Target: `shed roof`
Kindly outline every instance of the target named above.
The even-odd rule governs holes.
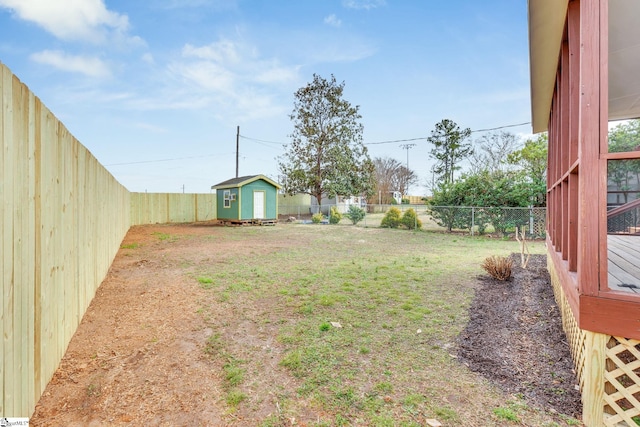
[[[640,117],[640,53],[640,28],[637,24],[637,18],[640,14],[640,3],[636,0],[618,0],[609,2],[609,103],[609,120],[630,119]],[[566,16],[568,0],[528,0],[532,117],[533,131],[537,133],[547,130],[552,97],[554,89],[559,56]]]
[[[278,189],[282,187],[279,184],[265,176],[260,174],[261,175],[252,175],[240,177],[233,178],[222,182],[215,185],[210,188],[213,189],[236,188],[252,183],[257,180],[263,180],[269,183]]]

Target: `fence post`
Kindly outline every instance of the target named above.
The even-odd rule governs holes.
[[[529,205],[529,215],[530,235],[534,236],[534,220],[533,205]]]
[[[475,235],[474,234],[475,220],[475,207],[471,207],[472,211],[472,215],[471,232],[471,236]]]

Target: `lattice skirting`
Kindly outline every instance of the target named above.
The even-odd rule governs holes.
[[[606,335],[580,329],[573,314],[550,258],[548,264],[556,301],[561,312],[564,331],[568,339],[581,392],[583,405],[583,417],[586,426],[626,427],[637,427],[640,422],[640,341]]]

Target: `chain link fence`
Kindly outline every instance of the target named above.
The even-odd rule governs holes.
[[[366,217],[356,225],[366,227],[379,227],[386,212],[392,207],[399,209],[403,215],[407,209],[413,209],[416,213],[416,219],[422,223],[422,229],[444,231],[469,232],[471,235],[493,233],[505,236],[514,233],[517,227],[524,227],[527,235],[536,238],[543,238],[546,233],[546,207],[477,207],[455,206],[430,206],[422,204],[409,204],[393,205],[370,204],[361,206],[366,212]],[[344,206],[328,205],[317,206],[279,205],[280,219],[310,223],[312,214],[319,211],[327,217],[323,222],[327,223],[331,207],[336,207],[338,211],[343,214],[340,224],[351,224],[350,220],[344,216],[348,209]]]

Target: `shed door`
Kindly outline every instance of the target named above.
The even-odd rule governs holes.
[[[265,192],[261,191],[255,191],[253,194],[253,219],[265,219]]]

